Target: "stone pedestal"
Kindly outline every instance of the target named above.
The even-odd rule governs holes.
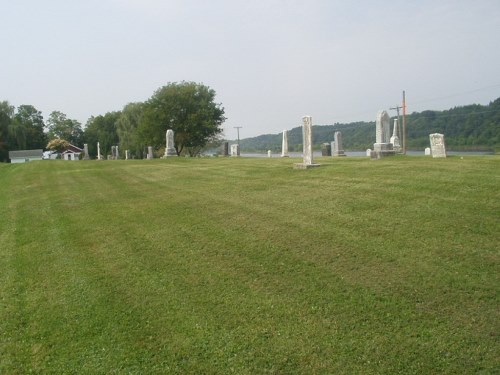
[[[153,147],[152,146],[148,146],[147,160],[148,159],[153,159],[154,157],[153,151]]]
[[[88,160],[90,159],[89,156],[88,148],[88,144],[84,144],[84,160]]]
[[[331,156],[332,154],[332,145],[328,143],[323,143],[322,146],[321,150],[322,152],[322,156]]]

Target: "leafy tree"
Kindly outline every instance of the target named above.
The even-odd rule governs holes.
[[[44,148],[47,142],[47,137],[44,131],[44,123],[42,114],[33,105],[20,105],[18,108],[13,120],[20,125],[24,129],[25,135],[25,149],[35,149]]]
[[[60,138],[56,138],[49,141],[49,142],[46,147],[47,149],[59,152],[63,152],[64,151],[69,147],[70,143],[70,142]]]
[[[47,121],[48,135],[49,138],[62,138],[66,139],[71,143],[77,146],[81,147],[83,144],[83,131],[80,123],[76,120],[70,119],[63,113],[58,111],[51,112]]]
[[[128,103],[123,109],[116,122],[116,127],[119,140],[120,150],[130,150],[132,154],[142,158],[146,144],[141,141],[137,129],[141,120],[145,107],[144,103]]]
[[[165,145],[165,137],[167,129],[172,129],[174,133],[175,150],[179,156],[185,151],[191,156],[197,155],[208,143],[213,141],[222,131],[221,126],[225,119],[223,107],[214,101],[216,92],[205,85],[192,82],[182,82],[180,83],[171,83],[158,89],[146,103],[144,113],[138,128],[141,140],[157,148]]]
[[[12,120],[14,112],[14,107],[10,105],[8,101],[2,101],[0,104],[0,162],[8,162],[8,154],[9,146],[8,142],[9,132],[9,126]]]
[[[111,146],[118,145],[119,140],[116,129],[116,122],[121,112],[109,112],[104,115],[92,116],[87,122],[83,137],[85,143],[88,143],[89,153],[90,157],[95,157],[97,154],[97,141],[100,145],[101,154],[104,155],[111,153]]]

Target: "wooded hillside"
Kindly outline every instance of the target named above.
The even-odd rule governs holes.
[[[429,146],[429,134],[436,133],[441,133],[445,135],[447,147],[456,150],[500,150],[500,97],[494,101],[487,105],[479,105],[475,104],[466,106],[458,107],[443,111],[431,111],[415,112],[407,116],[407,133],[408,149],[423,149]],[[345,124],[337,123],[333,125],[313,125],[313,142],[316,149],[320,148],[322,143],[333,141],[334,131],[342,131],[343,147],[347,150],[364,150],[368,148],[372,148],[375,141],[375,121],[370,122],[357,122]],[[244,139],[240,141],[242,152],[263,152],[269,150],[278,153],[281,149],[282,133],[261,135],[257,137]],[[288,131],[289,151],[302,151],[302,127],[296,127]]]

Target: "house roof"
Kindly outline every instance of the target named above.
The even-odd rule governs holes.
[[[80,148],[74,145],[70,144],[69,145],[66,149],[65,152],[69,151],[77,153],[79,153],[83,152],[83,149]]]
[[[28,158],[37,157],[42,158],[43,153],[43,149],[37,149],[35,150],[27,150],[9,151],[9,157],[10,159],[17,158]]]

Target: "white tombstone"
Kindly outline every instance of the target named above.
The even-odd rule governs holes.
[[[431,150],[428,146],[427,149],[426,147],[424,153],[426,156],[430,156],[431,154]]]
[[[118,160],[120,158],[119,155],[119,148],[117,144],[115,147],[115,160]]]
[[[153,154],[153,148],[152,146],[148,146],[147,160],[148,159],[153,159],[154,155]]]
[[[231,144],[231,156],[234,157],[239,157],[240,155],[240,148],[239,144]]]
[[[271,158],[272,153],[271,150],[269,150],[267,151],[268,157],[269,158]]]
[[[335,148],[332,148],[332,156],[336,156],[338,157],[342,156],[346,156],[343,149],[342,144],[342,135],[340,131],[336,131],[334,134],[334,138],[335,140],[336,141],[332,142],[332,146],[334,145]]]
[[[305,116],[302,118],[303,122],[303,163],[298,163],[294,165],[294,168],[301,169],[305,169],[318,166],[321,164],[314,164],[313,156],[312,133],[312,116]]]
[[[442,157],[446,158],[446,152],[445,148],[444,135],[439,133],[433,133],[435,134],[430,134],[430,143],[431,153],[433,158],[438,158]]]
[[[390,117],[386,111],[381,111],[377,113],[376,128],[376,142],[374,145],[374,151],[381,155],[389,155],[394,153],[390,141]]]
[[[391,142],[394,151],[398,153],[401,151],[401,147],[399,138],[398,133],[398,119],[394,119],[393,132],[393,133],[390,139],[390,144]]]
[[[284,130],[283,132],[282,145],[282,150],[281,157],[289,157],[288,145],[288,141],[287,130]]]
[[[366,155],[367,157],[371,157],[372,150],[371,149],[367,149],[366,151]]]
[[[164,157],[175,156],[177,156],[177,153],[175,149],[174,140],[174,133],[172,129],[168,129],[166,133],[166,145]]]
[[[97,160],[101,160],[102,159],[100,149],[100,144],[101,143],[97,142]]]
[[[84,160],[88,160],[90,159],[89,156],[88,148],[88,144],[84,144]]]
[[[128,160],[129,158],[129,150],[125,150],[125,160]]]

